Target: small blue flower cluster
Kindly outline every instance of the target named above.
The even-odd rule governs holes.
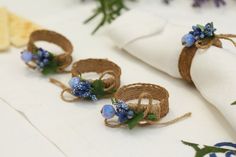
[[[88,99],[90,99],[94,101],[98,100],[97,99],[96,95],[92,94],[92,87],[90,82],[85,80],[81,80],[81,78],[79,77],[73,77],[69,82],[69,84],[72,90],[72,94],[77,97]]]
[[[121,101],[117,101],[114,103],[115,107],[114,109],[113,105],[104,105],[101,111],[102,115],[105,119],[110,119],[114,117],[116,115],[118,117],[118,121],[121,123],[123,123],[130,119],[132,119],[134,116],[134,111],[130,110],[128,106],[125,102]]]
[[[200,25],[194,26],[192,27],[193,31],[191,31],[187,34],[183,36],[182,40],[182,44],[187,47],[191,47],[197,40],[200,40],[206,38],[213,37],[216,30],[213,25],[213,23],[208,23],[204,26]]]
[[[34,61],[36,63],[38,68],[41,69],[42,69],[49,64],[49,63],[52,59],[52,55],[47,51],[41,48],[39,48],[36,53],[33,53],[26,50],[21,53],[21,58],[25,63],[29,63],[30,61]]]

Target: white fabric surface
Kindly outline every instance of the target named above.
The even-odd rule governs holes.
[[[112,40],[121,48],[125,50],[134,56],[160,70],[167,73],[172,76],[181,79],[178,68],[178,62],[179,56],[183,47],[181,44],[181,37],[191,30],[191,27],[186,27],[178,25],[165,21],[166,25],[163,25],[163,19],[157,16],[141,11],[135,10],[127,13],[114,22],[110,29],[110,35]],[[230,104],[236,100],[235,92],[236,94],[236,83],[235,79],[236,75],[236,54],[231,51],[224,48],[218,48],[213,46],[206,50],[198,50],[193,60],[191,68],[191,73],[192,79],[197,88],[204,97],[204,98],[217,107],[217,108],[226,118],[236,131],[236,107]],[[146,32],[145,30],[150,30],[150,32]]]
[[[15,110],[8,104],[1,99],[0,100],[0,122],[1,126],[0,141],[0,145],[1,149],[0,154],[1,157],[33,157],[31,156],[38,157],[46,156],[55,157],[62,157],[64,156],[62,152],[58,151],[58,149],[53,145],[37,130],[30,124],[26,120],[23,114],[22,114],[16,110]]]
[[[162,73],[114,47],[114,45],[106,35],[105,28],[92,37],[90,34],[92,29],[98,21],[92,22],[90,26],[82,24],[86,17],[90,15],[93,5],[85,4],[84,6],[80,6],[68,9],[65,11],[55,12],[47,16],[40,16],[39,12],[28,15],[41,25],[59,32],[68,37],[72,42],[75,48],[73,55],[75,60],[91,57],[98,58],[108,58],[121,66],[122,70],[122,85],[137,82],[147,82],[161,85],[167,88],[170,94],[170,112],[164,120],[172,119],[177,116],[190,111],[194,114],[192,117],[186,120],[171,126],[162,128],[158,127],[136,128],[131,131],[127,129],[113,129],[105,127],[100,112],[101,107],[106,103],[110,103],[110,99],[104,99],[95,103],[87,102],[66,103],[61,100],[59,95],[61,90],[48,82],[48,77],[44,77],[38,73],[28,69],[20,59],[20,49],[12,49],[7,52],[0,54],[0,74],[1,78],[0,85],[0,97],[4,98],[12,107],[23,113],[26,117],[48,140],[48,142],[53,143],[68,157],[76,157],[80,156],[85,157],[97,156],[110,157],[130,157],[156,156],[172,157],[173,156],[193,156],[194,152],[191,148],[182,144],[180,140],[185,140],[203,144],[207,144],[212,145],[221,141],[236,141],[235,133],[231,127],[218,111],[207,103],[195,89],[179,80],[168,77]],[[54,75],[54,77],[66,83],[70,80],[70,75]],[[22,150],[22,156],[27,157],[27,150]],[[49,150],[43,157],[52,157]],[[11,157],[11,152],[7,151],[5,157]],[[17,140],[21,144],[25,138]],[[28,12],[23,9],[19,13]],[[52,51],[55,47],[47,47]],[[36,145],[32,144],[29,148],[30,149]],[[49,4],[46,8],[53,7]],[[7,138],[1,142],[6,142]],[[5,127],[1,125],[1,129]],[[38,4],[35,1],[34,5]],[[2,136],[6,135],[3,132]]]

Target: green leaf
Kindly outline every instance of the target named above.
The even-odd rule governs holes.
[[[156,121],[157,120],[157,116],[154,114],[148,114],[147,119],[152,121]]]
[[[205,27],[203,25],[197,24],[197,27],[201,29],[201,31],[205,31],[204,30]]]
[[[105,93],[104,88],[104,84],[102,80],[95,80],[92,84],[92,93],[96,95],[98,97],[96,98],[100,98],[104,97]]]
[[[201,147],[200,149],[199,144],[192,143],[184,141],[182,141],[182,143],[191,147],[196,151],[195,157],[204,157],[206,155],[213,153],[221,153],[232,152],[236,153],[236,150],[227,149],[223,148],[216,147],[204,145],[202,149]]]
[[[58,65],[56,61],[54,60],[51,61],[44,67],[42,72],[44,75],[53,74],[57,72]]]
[[[232,104],[231,102],[231,105],[236,105],[236,101],[235,100]]]
[[[111,98],[112,104],[116,104],[118,101],[116,98]]]
[[[143,112],[139,112],[141,113],[134,114],[136,115],[131,119],[126,122],[128,125],[129,129],[133,129],[137,124],[138,126],[138,124],[144,117],[144,116]]]

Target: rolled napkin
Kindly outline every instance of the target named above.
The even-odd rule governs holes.
[[[119,48],[123,49],[132,55],[152,66],[176,78],[182,78],[181,69],[179,69],[179,63],[180,55],[184,47],[181,43],[182,37],[191,30],[191,27],[182,26],[171,23],[166,20],[154,15],[145,12],[134,10],[136,11],[130,11],[119,18],[111,25],[109,33],[110,37]],[[190,69],[191,80],[203,97],[216,107],[224,116],[236,131],[236,106],[230,104],[236,100],[236,55],[235,53],[224,48],[224,43],[222,48],[215,46],[211,46],[205,49],[197,49],[196,53],[193,57]]]

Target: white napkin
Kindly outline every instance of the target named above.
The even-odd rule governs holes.
[[[132,55],[152,66],[176,78],[181,78],[178,68],[178,61],[180,53],[183,47],[181,44],[181,40],[182,36],[190,31],[192,27],[185,27],[171,23],[166,20],[148,13],[136,10],[133,10],[125,14],[119,18],[111,25],[109,33],[110,33],[110,37],[118,47],[125,50]],[[210,47],[208,50],[198,50],[192,62],[191,73],[192,79],[196,87],[205,99],[211,103],[220,111],[236,131],[236,106],[232,106],[231,104],[236,98],[236,59],[236,55],[232,52],[223,48]]]

